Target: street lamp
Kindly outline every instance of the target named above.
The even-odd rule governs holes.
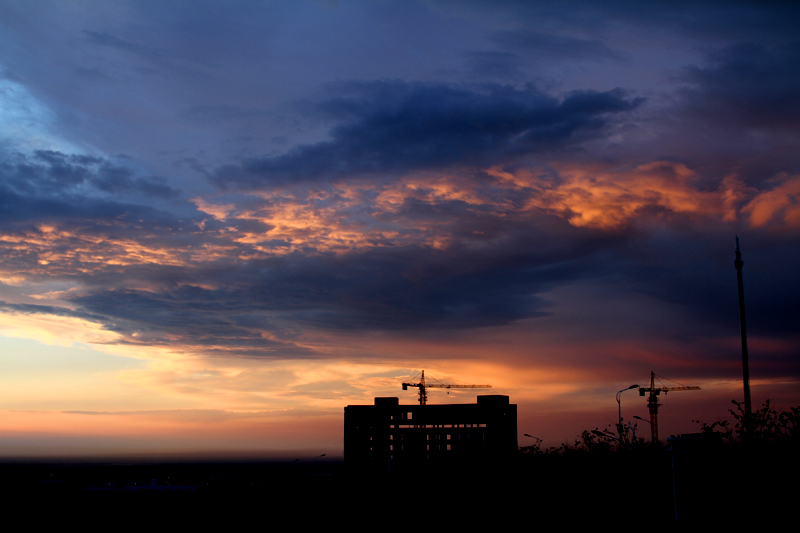
[[[539,453],[541,450],[541,444],[544,440],[540,438],[526,433],[525,432],[524,436],[531,438],[535,440],[535,444],[527,449],[531,449],[535,450],[534,453]]]
[[[623,420],[621,414],[621,394],[627,390],[639,388],[639,384],[635,384],[628,387],[617,392],[616,396],[616,400],[618,404],[618,432],[620,440],[622,439],[622,430]]]
[[[637,415],[634,415],[633,418],[638,420],[643,421],[651,425],[651,431],[652,429],[652,422]],[[635,428],[634,430],[634,439],[635,437]]]
[[[595,434],[595,435],[609,439],[615,440],[620,443],[620,439],[604,432],[597,430],[592,430],[591,433]]]

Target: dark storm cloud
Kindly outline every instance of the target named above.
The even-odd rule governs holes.
[[[188,224],[170,214],[147,206],[82,196],[68,196],[60,198],[20,194],[12,188],[0,184],[0,222],[6,232],[14,228],[28,227],[32,224],[52,222],[64,223],[74,228],[81,227],[85,228],[94,227],[98,229],[103,225],[107,230],[109,224],[113,224],[116,230],[122,234],[132,234],[158,230],[163,231],[176,230]]]
[[[309,327],[337,330],[382,330],[457,329],[505,324],[547,312],[547,304],[539,295],[556,285],[586,275],[590,257],[613,239],[595,231],[573,228],[562,219],[545,214],[528,221],[524,227],[491,209],[470,211],[462,201],[440,201],[432,205],[409,199],[388,216],[445,225],[447,233],[458,237],[458,243],[442,251],[426,245],[382,246],[333,255],[311,249],[282,256],[242,261],[235,257],[252,254],[247,245],[234,241],[237,234],[219,233],[220,228],[258,233],[267,237],[271,227],[257,220],[232,218],[218,225],[205,218],[206,230],[200,234],[195,226],[174,218],[172,226],[156,227],[152,220],[158,212],[122,210],[122,204],[102,203],[109,213],[87,209],[87,203],[75,206],[53,199],[38,209],[29,198],[22,208],[30,221],[54,220],[80,234],[103,236],[109,242],[99,248],[105,259],[114,259],[114,267],[71,256],[43,267],[37,263],[41,253],[54,251],[53,247],[42,248],[40,255],[11,247],[2,262],[6,271],[24,272],[28,280],[79,280],[81,289],[65,297],[76,310],[44,306],[3,308],[9,312],[35,312],[84,318],[122,335],[121,343],[190,345],[201,351],[263,357],[308,356],[312,353],[296,346],[292,339],[298,328]],[[199,246],[210,243],[225,247],[228,257],[180,265],[151,263],[121,264],[113,243],[120,236],[150,247],[154,241],[169,246]],[[55,244],[55,251],[70,249],[75,238],[65,238]],[[37,241],[47,236],[29,228],[26,239]],[[143,282],[149,284],[147,291],[124,287]],[[526,196],[509,195],[509,201],[522,203]],[[45,154],[43,158],[62,163],[62,157]],[[363,217],[362,208],[346,216]],[[121,227],[109,231],[110,222]],[[260,245],[271,245],[267,238]]]
[[[70,296],[70,303],[87,316],[99,317],[106,328],[122,334],[126,342],[174,343],[252,355],[279,357],[293,353],[295,333],[309,327],[334,330],[388,331],[438,331],[502,325],[552,312],[545,295],[558,286],[583,281],[618,287],[621,295],[633,290],[680,307],[698,326],[682,334],[688,338],[725,336],[735,329],[736,311],[735,272],[732,267],[732,247],[722,234],[700,236],[680,222],[657,239],[631,227],[614,233],[576,228],[551,217],[543,217],[526,229],[510,222],[492,230],[489,223],[478,224],[489,233],[441,251],[422,246],[377,248],[337,255],[293,253],[286,256],[209,266],[198,265],[182,273],[180,279],[200,284],[214,284],[216,288],[182,285],[164,285],[157,291],[94,289]],[[782,245],[761,245],[750,250],[748,285],[754,335],[791,335],[800,316],[793,303],[800,295],[795,287],[787,284],[792,268],[774,268],[784,254]],[[452,231],[466,236],[471,233],[468,218],[464,217]],[[459,209],[445,210],[453,216]]]
[[[205,224],[213,230],[215,222],[184,202],[174,202],[178,192],[157,177],[137,177],[128,169],[93,156],[69,155],[53,151],[38,151],[30,155],[0,153],[0,250],[0,265],[5,273],[41,281],[58,279],[105,286],[125,283],[131,279],[159,278],[160,282],[172,280],[177,276],[175,264],[155,267],[155,257],[163,260],[164,252],[176,256],[191,254],[191,246],[199,243],[199,224]],[[170,212],[143,203],[154,198],[173,200]],[[142,253],[151,255],[150,264],[142,263]],[[187,212],[184,218],[176,213],[181,210]]]
[[[242,295],[193,287],[182,287],[172,290],[166,289],[158,292],[112,289],[92,292],[70,300],[84,309],[94,309],[97,313],[90,313],[104,328],[122,335],[121,344],[154,344],[190,346],[208,353],[222,351],[229,355],[250,356],[299,356],[310,355],[312,351],[296,346],[293,342],[269,338],[276,335],[288,336],[257,308],[236,302],[234,298]]]
[[[22,195],[41,196],[55,196],[63,198],[71,194],[78,193],[81,186],[88,186],[104,192],[113,193],[135,193],[148,197],[173,198],[178,196],[179,192],[167,184],[165,179],[153,176],[145,177],[136,177],[130,169],[112,164],[103,159],[85,155],[66,154],[50,150],[38,150],[29,156],[0,152],[0,183]]]
[[[27,304],[14,304],[0,301],[0,310],[9,314],[39,314],[80,319],[100,324],[107,330],[120,333],[123,337],[119,344],[173,345],[178,341],[185,346],[191,346],[206,352],[240,356],[268,356],[272,355],[301,357],[311,355],[312,351],[297,346],[293,343],[273,340],[263,336],[260,332],[274,330],[262,316],[255,317],[246,313],[238,315],[235,310],[222,308],[223,304],[210,298],[197,298],[198,289],[191,288],[170,293],[155,294],[146,292],[109,290],[74,299],[85,308],[97,308],[98,314],[63,307]]]
[[[204,342],[235,347],[261,342],[261,330],[287,336],[283,323],[337,330],[376,330],[455,329],[503,324],[544,313],[548,306],[537,294],[586,274],[589,258],[609,242],[605,238],[592,239],[592,232],[578,231],[570,243],[549,243],[532,246],[536,239],[532,232],[515,234],[489,251],[462,246],[446,252],[415,246],[369,250],[335,256],[294,254],[284,257],[253,261],[206,270],[200,266],[190,275],[196,280],[213,281],[219,287],[214,289],[186,286],[159,291],[99,290],[69,297],[72,303],[90,315],[103,316],[110,329],[123,333],[150,331],[153,336],[170,335],[192,344]]]
[[[233,217],[220,221],[207,217],[183,220],[148,207],[53,193],[59,184],[72,191],[102,175],[123,183],[132,176],[128,170],[102,171],[104,160],[44,152],[23,161],[4,175],[27,195],[11,190],[5,195],[4,228],[8,235],[24,226],[26,238],[35,242],[47,236],[30,225],[54,220],[73,234],[102,237],[99,260],[75,256],[41,267],[38,260],[54,249],[9,248],[2,261],[6,271],[24,272],[29,280],[77,280],[82,288],[66,297],[75,310],[43,306],[2,308],[8,312],[43,313],[84,318],[120,334],[124,343],[185,345],[212,353],[273,357],[314,355],[292,341],[301,327],[337,330],[448,330],[501,325],[550,312],[544,294],[558,286],[584,280],[623,280],[626,287],[687,308],[687,312],[708,324],[721,324],[720,312],[729,293],[716,271],[695,265],[729,264],[723,246],[716,244],[715,236],[697,237],[688,221],[652,207],[638,213],[639,223],[666,225],[686,240],[665,240],[629,225],[614,229],[575,228],[559,215],[513,212],[534,199],[538,189],[495,189],[489,176],[475,175],[490,203],[470,205],[461,200],[407,198],[385,214],[365,204],[342,210],[338,218],[360,219],[435,227],[455,241],[442,250],[423,243],[398,245],[391,242],[373,242],[372,247],[331,254],[308,246],[282,256],[240,259],[255,253],[238,235],[261,235],[260,246],[293,247],[291,240],[269,239],[273,226],[252,218]],[[146,247],[158,245],[177,252],[183,263],[119,261],[114,245],[122,237]],[[769,286],[767,302],[784,302],[768,313],[771,333],[785,334],[798,317],[788,303],[800,295],[775,283]],[[621,105],[614,94],[575,95],[559,105],[567,114]],[[200,262],[191,259],[191,248],[210,244],[223,248],[226,256]],[[251,199],[248,209],[258,211],[274,207],[265,200]],[[55,250],[69,250],[76,238],[68,236],[55,245]],[[145,281],[147,291],[125,287]],[[785,281],[791,274],[783,271],[777,278]],[[342,200],[335,195],[321,205]],[[686,261],[687,254],[696,256],[696,263]],[[114,259],[114,266],[105,265],[105,259]],[[341,113],[334,105],[328,112]]]
[[[691,113],[711,118],[719,122],[752,128],[781,129],[800,132],[800,71],[797,67],[800,63],[800,41],[792,44],[769,49],[763,45],[746,43],[735,45],[713,55],[710,65],[703,67],[693,66],[685,69],[685,78],[696,86],[687,93],[687,104]]]
[[[352,83],[343,88],[346,94],[328,99],[314,106],[317,112],[337,122],[329,132],[331,140],[309,145],[301,145],[280,156],[250,160],[218,169],[214,181],[222,186],[233,185],[244,188],[257,188],[265,185],[339,178],[366,174],[400,172],[453,165],[492,164],[505,157],[558,149],[600,135],[615,116],[632,110],[643,102],[640,98],[629,99],[621,89],[606,92],[576,91],[559,100],[535,90],[495,86],[480,90],[444,84],[394,82]]]
[[[44,314],[54,316],[78,318],[96,322],[102,322],[105,317],[101,315],[97,315],[63,307],[31,304],[16,304],[10,303],[0,300],[0,310],[10,313],[17,314]]]
[[[133,176],[128,168],[110,166],[103,159],[44,151],[30,157],[14,156],[5,160],[2,232],[11,237],[19,234],[24,246],[7,246],[2,263],[5,272],[23,273],[29,281],[66,280],[80,282],[80,290],[66,297],[75,308],[6,304],[1,308],[8,313],[35,313],[86,319],[122,335],[121,343],[193,345],[197,350],[251,356],[310,356],[291,340],[297,326],[339,330],[377,330],[454,329],[503,324],[544,313],[548,305],[538,295],[555,285],[581,276],[586,269],[586,260],[604,239],[593,241],[594,232],[575,229],[556,217],[542,216],[539,229],[521,229],[489,210],[470,213],[462,201],[441,201],[432,206],[409,198],[392,216],[444,225],[462,241],[445,252],[425,245],[382,247],[336,255],[320,254],[312,248],[280,257],[242,261],[235,257],[253,253],[236,240],[230,229],[267,236],[272,227],[256,219],[232,218],[219,223],[207,217],[184,220],[145,206],[82,195],[78,192],[91,186],[112,194],[124,193]],[[197,263],[190,261],[191,248],[211,243],[225,247],[228,257]],[[138,255],[158,246],[183,256],[183,264],[140,261]],[[144,247],[130,259],[116,243],[122,239]],[[48,231],[38,227],[45,222],[57,225],[58,240],[47,245]],[[594,108],[599,104],[576,97],[567,104],[580,113],[584,104]],[[126,285],[147,282],[149,290],[126,289]],[[549,240],[546,235],[553,231],[565,234],[564,240]],[[363,209],[355,209],[346,216],[363,217]],[[262,245],[289,246],[265,238]],[[526,197],[510,195],[509,200],[520,204]],[[206,228],[200,233],[197,224],[201,219]],[[613,97],[602,106],[617,105]]]

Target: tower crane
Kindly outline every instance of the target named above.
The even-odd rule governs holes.
[[[415,387],[419,388],[419,399],[420,405],[426,405],[427,401],[427,389],[430,388],[491,388],[491,385],[476,385],[466,384],[462,385],[454,384],[443,384],[439,383],[435,384],[427,384],[425,380],[424,369],[420,374],[420,381],[417,383],[402,383],[403,390],[408,390],[408,387]]]
[[[697,386],[660,387],[655,387],[655,373],[651,371],[650,387],[640,387],[639,392],[640,396],[645,396],[649,392],[648,405],[650,415],[651,433],[652,444],[659,442],[658,437],[658,424],[657,417],[659,404],[657,396],[664,392],[665,396],[668,392],[677,391],[681,391],[702,390]]]

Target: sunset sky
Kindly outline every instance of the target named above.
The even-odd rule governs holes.
[[[754,404],[770,398],[781,408],[800,404],[800,9],[781,2],[399,1],[0,1],[0,456],[175,454],[342,454],[343,407],[391,395],[413,404],[417,396],[400,385],[421,370],[443,382],[487,384],[519,405],[519,429],[555,446],[583,431],[616,422],[615,392],[634,383],[648,384],[650,371],[703,391],[662,395],[661,435],[695,431],[694,420],[714,421],[742,396],[734,236],[742,242]],[[473,403],[477,391],[430,391],[430,403]],[[647,416],[645,400],[632,391],[622,395],[624,417]]]

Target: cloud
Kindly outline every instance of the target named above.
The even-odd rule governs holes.
[[[776,185],[770,190],[761,192],[754,197],[742,208],[742,212],[748,215],[750,223],[753,227],[760,227],[773,223],[787,228],[796,229],[800,228],[800,176],[783,174],[770,181]]]
[[[684,94],[689,113],[712,118],[718,122],[743,126],[748,128],[788,130],[796,133],[800,124],[800,73],[796,67],[800,60],[800,43],[796,43],[770,48],[760,44],[743,43],[728,47],[712,55],[710,64],[704,67],[692,66],[684,69],[684,79],[694,85]]]
[[[152,176],[144,177],[135,177],[131,169],[113,164],[102,158],[80,154],[67,154],[51,150],[37,150],[27,156],[20,153],[0,153],[0,185],[4,185],[19,194],[33,196],[47,196],[63,198],[70,194],[84,194],[88,191],[80,187],[90,187],[108,193],[133,193],[146,197],[175,198],[179,195],[179,191],[169,186],[164,178]]]
[[[316,104],[315,112],[336,122],[329,132],[332,140],[297,146],[281,156],[247,160],[240,164],[226,166],[217,170],[214,180],[218,185],[249,189],[307,181],[334,180],[358,176],[436,168],[452,165],[487,165],[509,157],[560,149],[601,134],[614,116],[631,111],[644,101],[640,98],[629,99],[621,89],[604,92],[575,91],[560,100],[531,89],[493,86],[481,90],[445,84],[433,84],[387,81],[367,83],[352,83],[342,86],[340,94]]]
[[[397,71],[403,80],[388,81],[373,72],[352,75],[368,81],[324,85],[334,77],[296,77],[280,90],[268,79],[298,60],[280,55],[286,41],[247,40],[250,55],[195,53],[205,29],[215,29],[216,19],[205,14],[203,31],[190,27],[182,38],[164,31],[165,22],[149,27],[150,39],[112,23],[87,24],[68,71],[132,73],[147,67],[147,85],[129,85],[131,93],[108,91],[105,82],[86,87],[91,102],[110,101],[111,115],[95,109],[94,118],[113,117],[114,126],[94,132],[129,132],[141,142],[163,133],[165,168],[177,157],[202,161],[220,190],[192,190],[190,203],[166,179],[99,157],[40,150],[29,155],[3,154],[0,162],[2,275],[36,294],[47,292],[39,284],[65,284],[50,306],[5,305],[3,312],[28,317],[49,315],[95,322],[132,346],[167,346],[194,352],[233,356],[305,358],[326,356],[326,349],[308,340],[315,335],[379,332],[408,337],[506,325],[555,313],[547,297],[554,289],[589,280],[614,284],[677,304],[714,325],[727,290],[715,272],[695,264],[728,264],[726,247],[716,241],[742,228],[783,250],[797,226],[795,169],[763,173],[757,182],[730,168],[719,174],[671,152],[615,161],[614,143],[627,147],[631,129],[649,134],[637,110],[644,100],[614,87],[625,83],[587,74],[586,90],[552,94],[523,83],[523,67],[534,56],[549,74],[559,75],[554,65],[577,60],[592,68],[637,69],[628,39],[612,41],[605,29],[592,32],[572,24],[475,25],[477,38],[447,49],[449,59],[464,60],[477,78],[519,82],[517,86],[454,84],[452,72],[441,74],[442,62],[431,60],[429,71]],[[767,44],[726,47],[706,65],[682,70],[693,126],[711,116],[716,124],[793,130],[796,46]],[[59,113],[92,114],[83,104],[52,98]],[[773,330],[785,333],[796,314],[783,304]],[[147,136],[133,126],[151,108],[160,120],[146,123]],[[244,56],[270,65],[261,72],[241,68]],[[626,18],[619,3],[597,26]],[[205,148],[225,144],[228,155],[203,158]],[[646,8],[639,13],[650,29],[661,10]],[[286,153],[270,156],[270,138],[285,141]],[[191,137],[202,123],[214,130],[207,140]],[[775,302],[780,292],[775,284],[764,289]],[[178,10],[161,13],[165,21],[177,20]],[[287,93],[306,104],[286,106]],[[245,131],[236,124],[272,124]],[[313,101],[304,94],[326,87]],[[180,151],[172,139],[189,139]],[[651,75],[665,72],[653,63]],[[62,86],[38,81],[40,87]]]
[[[580,254],[574,252],[561,260],[540,258],[541,264],[537,266],[533,258],[507,250],[505,261],[487,263],[468,250],[442,258],[435,251],[410,247],[404,249],[353,253],[337,257],[313,257],[294,255],[277,260],[254,261],[217,273],[218,288],[209,289],[187,286],[171,289],[163,286],[158,292],[137,290],[107,290],[69,296],[71,304],[96,316],[102,316],[108,328],[128,336],[130,342],[164,342],[168,340],[197,347],[258,351],[260,355],[298,356],[309,352],[293,346],[290,341],[294,327],[311,327],[338,330],[401,330],[427,328],[460,328],[503,323],[542,313],[543,302],[534,295],[554,283],[572,277],[581,270]]]
[[[18,304],[10,303],[0,300],[0,309],[6,312],[25,314],[44,314],[52,316],[77,318],[97,322],[102,320],[101,315],[95,315],[62,307],[30,304]]]
[[[180,243],[198,232],[206,217],[191,205],[173,201],[170,205],[174,213],[148,205],[153,200],[175,199],[180,193],[158,177],[136,177],[130,169],[110,164],[106,159],[84,155],[69,155],[52,151],[38,151],[30,155],[1,153],[0,162],[0,248],[3,252],[0,261],[3,279],[25,279],[32,282],[56,279],[99,285],[127,283],[133,277],[141,280],[146,270],[156,267],[161,282],[169,277],[165,271],[184,264],[194,255],[203,254],[205,250],[184,250]],[[133,275],[137,267],[145,269]],[[177,213],[185,211],[185,219]]]
[[[679,258],[692,251],[710,263],[726,252],[717,244],[709,245],[722,224],[744,221],[760,231],[772,231],[793,220],[794,178],[779,175],[768,189],[747,188],[731,177],[712,189],[698,172],[680,163],[657,161],[635,166],[554,162],[540,167],[491,167],[485,170],[418,171],[392,180],[366,182],[356,179],[255,192],[193,199],[196,210],[184,220],[147,207],[69,196],[48,199],[48,210],[20,203],[28,218],[7,222],[2,238],[4,275],[33,282],[56,280],[78,284],[59,296],[69,306],[4,307],[7,313],[69,314],[95,323],[120,336],[115,342],[137,346],[155,345],[225,356],[280,358],[325,357],[326,351],[308,340],[311,331],[441,332],[504,325],[553,312],[546,295],[555,288],[588,279],[624,277],[626,282],[659,299],[681,303],[713,323],[726,290],[716,277],[689,273],[683,260],[676,263],[667,255],[679,245],[672,240],[705,227],[710,235],[688,237]],[[65,168],[63,155],[43,154],[37,176],[73,183],[89,183],[77,162]],[[598,104],[595,98],[576,98],[560,105],[573,113]],[[39,201],[37,196],[20,196],[13,203]],[[605,106],[617,105],[612,95]]]

